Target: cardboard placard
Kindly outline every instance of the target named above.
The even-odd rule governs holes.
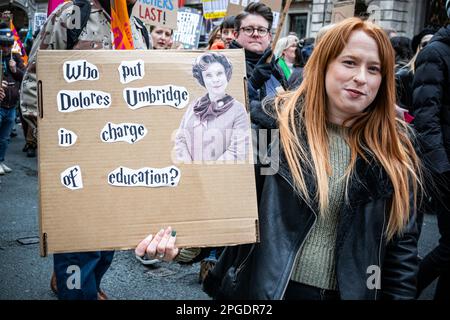
[[[47,19],[47,14],[44,12],[37,12],[34,14],[33,27],[33,32],[36,32],[36,30],[40,29]]]
[[[350,1],[334,2],[331,17],[331,23],[337,23],[347,18],[353,17],[354,16],[355,6],[355,0],[348,0]]]
[[[258,1],[252,0],[229,0],[226,16],[235,16],[242,12],[247,5],[251,2],[259,2],[263,3],[272,9],[273,13],[274,21],[273,19],[272,29],[275,29],[277,27],[281,12],[282,8],[282,0],[262,0]]]
[[[227,12],[228,0],[202,0],[202,3],[203,15],[205,19],[216,19],[225,17]]]
[[[163,227],[172,226],[177,232],[177,246],[184,247],[223,246],[257,241],[258,222],[252,148],[251,143],[246,146],[245,160],[230,164],[222,161],[203,163],[181,163],[174,153],[180,140],[178,135],[187,115],[194,110],[194,101],[215,90],[205,83],[206,89],[193,78],[193,63],[206,52],[166,50],[134,51],[70,51],[44,50],[38,52],[37,59],[40,103],[39,132],[39,178],[41,254],[101,250],[134,248],[147,234],[154,234]],[[219,53],[226,56],[233,66],[225,93],[234,98],[232,107],[223,113],[222,123],[232,120],[237,110],[240,114],[245,128],[250,128],[250,121],[245,108],[245,59],[243,50],[223,50]],[[214,127],[213,123],[194,120],[194,128]],[[228,153],[231,144],[221,151]],[[203,142],[211,142],[203,135]]]
[[[178,0],[166,0],[162,1],[146,0],[137,0],[132,10],[132,14],[141,19],[145,23],[150,25],[173,29],[177,29],[177,22]]]
[[[200,11],[192,8],[183,7],[178,10],[177,23],[177,28],[174,32],[173,38],[174,42],[178,42],[183,44],[183,49],[197,49],[199,42],[202,23],[203,19],[202,15]]]
[[[381,9],[378,5],[372,4],[370,4],[367,9],[366,12],[369,13],[369,18],[366,20],[376,24],[379,24],[381,19]]]

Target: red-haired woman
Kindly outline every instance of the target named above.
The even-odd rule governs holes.
[[[414,299],[416,291],[416,275],[418,267],[417,250],[418,233],[415,218],[415,202],[420,184],[420,163],[413,147],[409,130],[404,122],[396,118],[395,103],[394,52],[388,38],[380,27],[356,18],[349,18],[336,25],[327,32],[314,50],[305,67],[304,79],[298,90],[278,97],[265,107],[267,114],[252,119],[261,128],[279,128],[280,141],[279,169],[275,175],[257,176],[260,243],[225,248],[216,266],[209,273],[204,282],[205,291],[216,299],[296,299],[321,300],[356,299]],[[169,260],[180,253],[168,228],[167,234],[143,241],[135,251],[139,254],[167,254]],[[279,154],[271,154],[273,160]]]

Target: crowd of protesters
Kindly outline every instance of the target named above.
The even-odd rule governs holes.
[[[259,243],[227,247],[179,249],[176,245],[176,232],[169,227],[145,238],[136,246],[135,253],[143,262],[157,260],[187,263],[202,261],[199,277],[205,291],[214,299],[285,299],[289,300],[416,299],[431,282],[439,278],[435,299],[450,300],[450,209],[446,203],[450,190],[450,26],[425,29],[412,39],[393,35],[376,25],[358,18],[352,18],[322,28],[315,38],[299,38],[294,34],[272,41],[273,15],[269,6],[256,2],[250,4],[236,17],[227,17],[211,31],[206,50],[244,49],[251,125],[254,129],[279,129],[280,170],[273,176],[260,175],[261,164],[255,165],[259,220]],[[35,157],[37,131],[36,50],[55,50],[112,49],[110,26],[111,7],[108,0],[95,0],[88,6],[81,6],[87,15],[95,15],[73,39],[66,29],[75,3],[68,1],[54,10],[36,37],[26,70],[19,54],[12,54],[8,26],[0,26],[3,74],[0,91],[0,176],[13,171],[5,162],[8,144],[16,118],[16,110],[20,110],[26,143],[23,150]],[[55,254],[51,288],[60,299],[108,299],[100,284],[113,259],[114,251]],[[173,30],[161,27],[146,29],[138,18],[130,16],[135,49],[179,49],[179,44],[173,42]],[[436,213],[441,237],[438,246],[423,259],[418,256],[417,246],[424,214]],[[67,267],[75,264],[80,267],[82,288],[69,290],[66,286],[68,276]],[[367,271],[369,266],[378,266],[381,270],[376,289],[367,287]],[[445,10],[450,18],[450,0],[446,0]],[[137,0],[126,0],[131,6]]]

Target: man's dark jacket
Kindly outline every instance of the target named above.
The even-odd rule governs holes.
[[[419,54],[416,61],[416,70],[413,85],[413,107],[415,119],[414,124],[420,136],[423,147],[424,160],[427,166],[436,174],[450,173],[450,58],[450,24],[439,30],[433,37],[427,45]]]

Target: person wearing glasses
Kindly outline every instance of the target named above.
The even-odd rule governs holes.
[[[232,41],[229,47],[231,49],[239,49],[243,48],[245,51],[247,78],[249,79],[252,77],[254,68],[267,48],[269,48],[272,37],[270,30],[271,30],[273,21],[273,15],[271,9],[267,6],[261,3],[256,2],[252,2],[239,14],[235,17],[234,28],[235,40]]]

